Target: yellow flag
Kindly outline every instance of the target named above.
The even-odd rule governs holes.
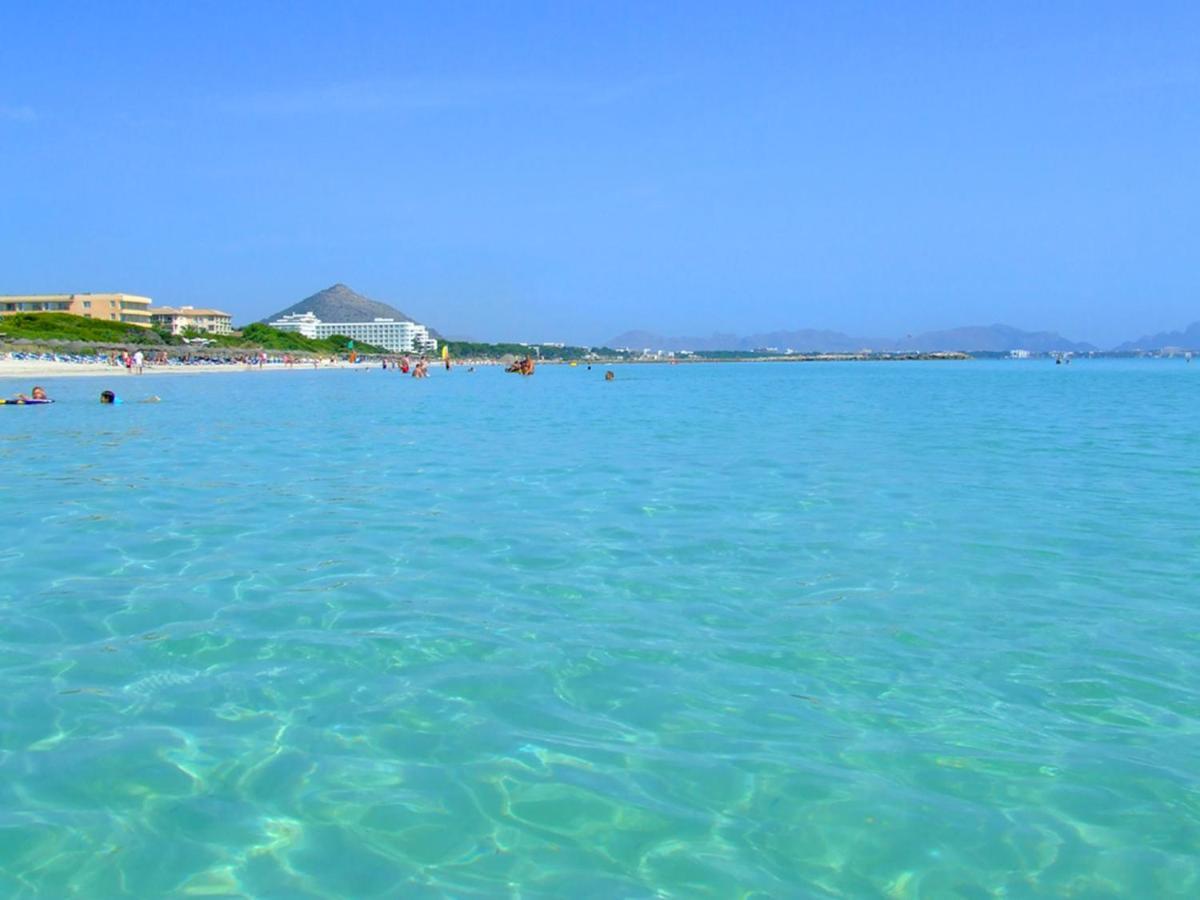
[[[441,350],[441,355],[443,359],[447,359],[449,355],[448,344],[443,344]]]

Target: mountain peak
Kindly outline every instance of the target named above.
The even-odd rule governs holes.
[[[324,322],[368,322],[378,318],[387,318],[403,321],[417,321],[392,305],[377,301],[357,293],[346,284],[338,282],[262,320],[265,324],[287,315],[305,313],[312,313]],[[441,338],[431,327],[430,336]]]

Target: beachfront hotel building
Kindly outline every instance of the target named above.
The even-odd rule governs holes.
[[[232,333],[232,318],[230,314],[219,310],[208,308],[198,308],[186,305],[179,307],[155,307],[150,310],[151,321],[155,326],[169,330],[172,335],[180,335],[190,330],[227,335]]]
[[[413,322],[378,318],[368,322],[331,323],[321,322],[316,326],[316,337],[323,338],[338,335],[387,349],[396,352],[422,352],[436,350],[436,341],[431,338],[425,326]]]
[[[16,295],[0,295],[0,316],[31,312],[62,312],[89,318],[123,322],[143,327],[150,327],[152,323],[150,313],[151,298],[121,293],[79,293],[74,294]]]
[[[295,332],[311,338],[326,338],[337,335],[397,352],[423,352],[436,350],[437,342],[429,333],[426,326],[410,321],[382,318],[359,322],[324,322],[312,313],[301,313],[284,316],[267,324],[279,330]]]
[[[268,323],[270,327],[286,332],[298,333],[305,337],[316,338],[316,327],[322,321],[311,312],[285,315]]]

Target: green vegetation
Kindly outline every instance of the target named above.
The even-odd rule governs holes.
[[[183,336],[172,335],[168,331],[141,327],[126,323],[87,318],[66,313],[47,312],[43,313],[20,313],[0,318],[0,339],[31,341],[73,341],[122,346],[127,345],[184,345],[183,337],[207,339],[212,347],[236,349],[258,349],[305,352],[323,355],[341,355],[348,352],[350,339],[337,335],[324,339],[311,339],[296,333],[285,332],[257,323],[245,327],[240,334],[220,335],[190,330]],[[390,352],[382,348],[356,341],[354,350],[360,354],[384,355]]]
[[[253,323],[241,329],[239,333],[224,335],[189,331],[186,336],[190,338],[202,338],[208,340],[213,347],[236,349],[262,349],[274,351],[289,351],[309,353],[320,355],[342,355],[349,352],[350,339],[337,334],[325,339],[312,339],[298,333],[281,331],[261,323]],[[361,355],[389,355],[391,351],[355,340],[353,349]]]
[[[608,359],[627,358],[632,354],[602,347],[590,348],[574,346],[554,347],[542,345],[531,345],[516,343],[489,343],[458,341],[444,341],[439,343],[439,352],[442,344],[447,344],[452,358],[497,359],[507,356],[522,358],[527,355],[537,359],[570,361],[591,358],[604,358]]]
[[[708,351],[695,351],[692,356],[700,359],[725,360],[758,359],[776,357],[783,357],[789,355],[780,352],[755,350],[750,351],[728,350],[710,350]]]
[[[440,354],[442,345],[448,346],[451,358],[495,359],[505,356],[513,356],[522,357],[528,353],[535,355],[530,347],[522,344],[508,343],[489,344],[477,342],[455,341],[444,341],[439,343],[438,353]]]
[[[0,317],[0,337],[9,339],[32,340],[59,340],[82,341],[109,344],[123,344],[159,345],[164,343],[163,337],[155,330],[121,322],[87,318],[66,313],[45,312],[41,313],[21,313]]]
[[[599,357],[610,359],[629,359],[634,358],[636,354],[627,350],[618,350],[607,347],[597,347],[592,349],[592,353]]]
[[[261,323],[254,323],[244,327],[241,331],[241,335],[220,336],[222,346],[260,347],[267,350],[308,352],[318,354],[341,354],[349,352],[350,339],[340,335],[334,335],[328,338],[318,339],[309,338],[294,332],[284,332]],[[355,340],[353,350],[360,354],[379,355],[389,355],[392,351]],[[235,343],[224,343],[231,338]]]

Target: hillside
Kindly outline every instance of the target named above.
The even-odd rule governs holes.
[[[394,307],[359,294],[344,284],[339,283],[314,294],[260,321],[268,323],[282,316],[311,312],[324,322],[368,322],[378,318],[390,318],[399,321],[417,321]],[[432,337],[442,339],[431,327],[427,326]]]
[[[1054,332],[1031,332],[1000,324],[986,326],[971,326],[923,333],[896,343],[894,349],[913,349],[921,351],[953,350],[1002,352],[1021,349],[1036,352],[1068,351],[1075,352],[1085,352],[1098,349],[1089,343],[1071,341]]]
[[[233,348],[259,348],[278,351],[300,351],[319,354],[340,354],[348,352],[351,343],[349,339],[340,335],[318,339],[306,337],[295,332],[284,332],[259,323],[252,323],[235,335],[209,335],[217,346]],[[385,355],[391,351],[360,341],[354,341],[354,346],[359,354],[372,354]]]
[[[1166,348],[1176,348],[1188,350],[1200,350],[1200,322],[1195,322],[1182,331],[1162,332],[1141,337],[1136,340],[1124,343],[1115,348],[1118,351],[1125,352],[1141,350],[1160,350]]]
[[[66,313],[38,312],[0,317],[0,338],[27,342],[62,341],[96,344],[100,346],[160,345],[183,346],[183,340],[179,337],[154,330],[124,323],[86,318]],[[349,339],[338,335],[322,339],[310,339],[296,333],[280,331],[255,322],[240,333],[228,335],[206,334],[211,345],[221,348],[263,349],[281,351],[293,350],[319,354],[343,354],[349,350]],[[360,354],[388,354],[387,350],[356,340],[355,347]]]
[[[164,338],[155,330],[120,322],[91,318],[58,312],[41,312],[37,313],[21,313],[0,317],[0,338],[31,340],[58,340],[92,342],[111,345],[143,344],[142,345],[164,344]]]

